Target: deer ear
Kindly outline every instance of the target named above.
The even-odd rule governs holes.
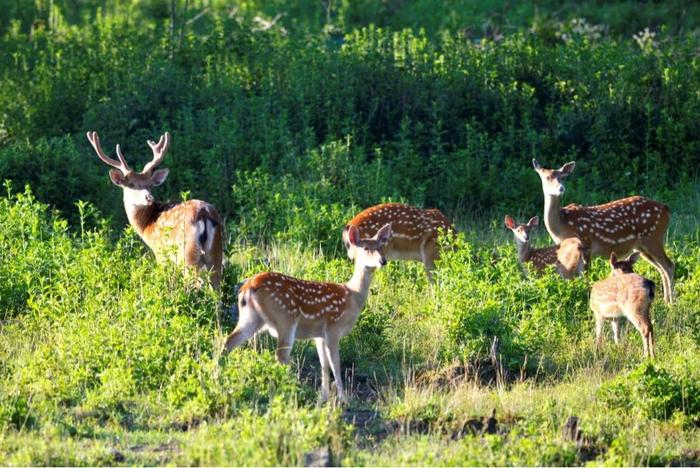
[[[356,246],[360,240],[360,234],[358,228],[355,226],[351,226],[348,230],[348,239],[351,245],[352,245]]]
[[[166,179],[169,173],[169,169],[162,169],[155,171],[152,176],[152,179],[154,186],[158,186],[162,184]]]
[[[611,252],[609,262],[610,260],[610,263],[614,268],[618,261],[618,260],[617,256],[615,252]]]
[[[533,158],[532,161],[534,169],[537,170],[541,169],[541,166],[537,160]]]
[[[528,222],[528,226],[533,227],[534,227],[538,226],[539,222],[539,220],[538,216],[533,216]]]
[[[573,171],[575,166],[575,161],[570,161],[562,166],[560,169],[561,174],[566,176],[570,175]]]
[[[391,238],[392,231],[391,224],[386,224],[377,232],[376,236],[377,240],[379,243],[384,244],[388,243]]]
[[[515,222],[511,216],[507,215],[505,215],[505,217],[504,222],[506,227],[511,230],[515,228]]]
[[[629,262],[632,264],[636,263],[639,259],[641,254],[637,251],[636,251],[632,253],[627,260]]]
[[[126,179],[124,175],[121,171],[114,169],[113,169],[109,171],[109,175],[112,182],[114,184],[118,186],[122,186],[126,185]]]

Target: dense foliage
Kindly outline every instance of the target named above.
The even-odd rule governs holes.
[[[327,447],[336,464],[556,464],[700,464],[700,401],[697,397],[700,362],[700,231],[698,227],[700,143],[699,6],[685,2],[453,1],[355,1],[92,0],[8,1],[0,9],[0,180],[6,181],[0,201],[0,462],[7,464],[238,464],[253,465],[302,464],[307,452]],[[442,239],[445,248],[431,288],[419,263],[391,263],[375,275],[369,301],[352,333],[341,342],[342,365],[353,397],[348,408],[316,404],[320,376],[313,343],[297,343],[289,368],[274,361],[274,341],[263,337],[224,358],[220,346],[234,325],[228,312],[236,282],[268,268],[308,279],[346,281],[353,271],[340,246],[340,228],[359,209],[389,199],[442,208],[462,232]],[[630,325],[620,346],[593,347],[593,322],[587,299],[591,283],[608,274],[609,265],[598,258],[584,277],[564,283],[552,270],[540,277],[519,267],[512,236],[500,227],[504,212],[523,217],[541,213],[542,189],[529,161],[534,157],[550,167],[575,158],[577,169],[567,182],[566,202],[593,203],[633,193],[650,195],[672,207],[668,251],[675,264],[677,304],[668,307],[658,299],[652,308],[659,358],[642,364],[641,341]],[[97,130],[108,152],[118,143],[137,168],[151,156],[145,142],[168,130],[174,139],[165,164],[172,174],[156,195],[165,198],[197,197],[212,201],[225,216],[228,239],[223,291],[199,288],[174,265],[160,265],[126,222],[120,194],[85,140],[87,130]],[[584,437],[577,442],[562,437],[561,428],[570,415],[579,416]],[[495,407],[499,430],[489,435],[476,427]],[[637,270],[661,286],[657,271],[642,261]]]
[[[87,130],[98,130],[108,148],[119,142],[132,161],[143,163],[148,152],[145,141],[169,129],[174,138],[168,164],[173,173],[162,195],[175,199],[182,190],[214,202],[232,221],[260,222],[246,215],[260,209],[259,189],[283,194],[300,188],[317,205],[366,206],[386,197],[439,207],[455,215],[489,212],[506,207],[533,211],[542,204],[537,180],[528,168],[532,156],[552,165],[577,158],[577,177],[571,181],[572,196],[592,202],[636,192],[659,196],[670,203],[697,178],[700,131],[700,107],[697,41],[693,34],[673,35],[666,30],[641,38],[604,34],[586,23],[553,22],[494,39],[447,30],[437,36],[413,29],[384,29],[372,25],[338,34],[296,27],[260,29],[249,14],[228,14],[220,8],[178,10],[170,19],[166,2],[81,9],[79,16],[71,2],[55,2],[34,21],[7,21],[1,39],[0,112],[0,179],[13,179],[19,187],[29,182],[40,199],[70,213],[75,199],[89,200],[103,212],[124,221],[120,203],[106,180],[105,169],[91,152],[84,135]],[[274,235],[288,227],[279,221],[268,230],[241,232],[247,236]],[[315,209],[302,202],[295,210],[314,216]],[[270,218],[279,219],[282,213],[271,211]]]

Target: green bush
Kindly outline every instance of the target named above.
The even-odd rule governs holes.
[[[563,347],[564,343],[589,331],[588,327],[581,327],[589,320],[588,299],[588,281],[583,278],[568,282],[562,280],[553,268],[539,278],[532,271],[524,279],[513,245],[481,247],[462,234],[445,240],[446,249],[439,262],[437,301],[440,319],[445,325],[450,340],[443,345],[448,357],[456,355],[471,359],[487,354],[494,338],[498,337],[504,366],[515,370],[521,367],[527,359],[529,365],[535,365],[546,350]]]
[[[604,385],[599,391],[599,396],[609,407],[617,410],[638,412],[650,419],[665,420],[672,418],[676,413],[680,413],[696,424],[700,421],[700,389],[698,383],[697,367],[694,367],[694,362],[682,357],[674,368],[670,368],[649,362],[645,363]]]
[[[28,190],[22,194],[10,194],[0,200],[4,215],[0,227],[0,248],[4,254],[0,270],[3,288],[3,318],[0,375],[0,424],[19,428],[44,425],[73,415],[77,422],[85,415],[103,420],[132,421],[141,417],[140,424],[154,424],[150,420],[159,404],[170,408],[172,421],[193,421],[236,414],[246,408],[264,409],[274,396],[304,400],[308,397],[288,369],[276,363],[271,354],[240,349],[221,361],[219,355],[216,294],[210,289],[193,290],[179,269],[171,265],[157,266],[132,233],[113,244],[104,228],[88,229],[75,236],[67,230],[67,223],[35,200]]]

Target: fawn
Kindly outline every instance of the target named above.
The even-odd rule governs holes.
[[[343,387],[340,365],[339,340],[350,332],[367,300],[374,270],[386,265],[387,261],[382,251],[391,238],[392,226],[386,223],[372,238],[361,238],[359,230],[353,226],[348,229],[347,240],[355,248],[353,277],[346,283],[342,284],[301,280],[274,272],[259,273],[251,278],[241,287],[238,297],[239,321],[234,331],[228,336],[225,346],[226,353],[239,346],[259,331],[265,329],[277,338],[277,360],[282,363],[288,363],[295,339],[314,339],[322,369],[322,402],[328,399],[330,383],[329,366],[333,373],[340,402],[348,402]]]
[[[650,316],[650,306],[655,294],[656,286],[652,281],[633,272],[633,265],[639,259],[640,253],[635,251],[627,260],[622,261],[617,259],[617,255],[613,252],[610,256],[610,262],[612,270],[608,278],[596,282],[592,287],[590,298],[590,306],[594,313],[596,324],[596,344],[599,349],[603,339],[603,327],[605,319],[611,319],[615,344],[619,342],[620,320],[624,316],[632,323],[642,336],[644,355],[654,357],[654,347],[653,328]]]
[[[585,249],[581,241],[577,237],[565,239],[560,244],[542,248],[531,248],[530,243],[530,232],[538,226],[539,220],[537,216],[531,218],[527,224],[517,224],[511,216],[505,215],[505,226],[513,232],[518,249],[518,256],[521,264],[530,263],[538,273],[543,271],[547,265],[554,265],[561,276],[566,279],[572,279],[583,272],[585,259]]]
[[[435,262],[439,256],[437,241],[440,229],[446,230],[453,230],[452,224],[439,209],[424,209],[398,203],[385,203],[365,209],[346,223],[342,235],[349,259],[353,260],[357,249],[349,240],[349,231],[352,226],[358,229],[361,237],[375,231],[382,225],[391,224],[392,228],[391,238],[384,248],[382,252],[388,260],[413,260],[422,262],[429,282],[432,283],[432,273],[435,268]]]

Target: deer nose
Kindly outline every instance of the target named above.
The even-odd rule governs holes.
[[[565,187],[562,185],[560,185],[559,188],[559,193],[562,194],[565,192]]]
[[[149,193],[145,195],[145,199],[147,203],[152,203],[154,200],[154,198],[152,194]]]
[[[385,266],[387,263],[387,262],[386,258],[382,256],[380,259],[380,264],[381,266]]]

